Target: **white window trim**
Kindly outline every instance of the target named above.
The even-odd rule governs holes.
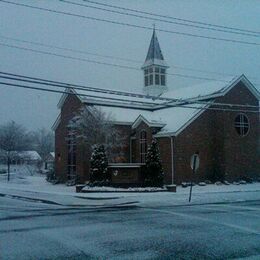
[[[140,136],[139,140],[140,146],[140,161],[141,163],[145,163],[146,154],[147,154],[147,147],[148,149],[147,144],[148,146],[147,141],[147,131],[144,129],[143,128],[140,132]],[[145,132],[146,134],[146,135],[145,139],[141,138],[142,132]],[[144,153],[143,151],[143,147],[145,150],[145,146],[142,145],[145,145],[146,143],[146,150]]]
[[[235,130],[240,137],[244,137],[248,135],[250,130],[250,123],[249,119],[247,115],[243,113],[240,113],[235,116],[234,124]],[[243,129],[241,130],[242,134],[238,133],[237,128]],[[236,122],[236,118],[239,116],[240,121],[238,122]],[[244,120],[243,119],[244,116],[247,120],[247,122],[246,124]],[[245,128],[247,128],[247,132],[245,134]]]

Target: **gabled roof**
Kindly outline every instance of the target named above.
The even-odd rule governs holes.
[[[161,96],[180,100],[176,101],[172,101],[165,103],[167,101],[152,99],[138,94],[131,96],[121,96],[111,93],[96,93],[85,90],[74,90],[73,92],[78,96],[81,101],[87,105],[91,104],[96,107],[101,109],[106,113],[112,115],[114,123],[130,125],[135,128],[141,121],[143,121],[150,126],[162,127],[157,136],[177,135],[184,129],[204,111],[206,106],[210,105],[210,103],[205,104],[205,108],[203,105],[194,103],[197,101],[203,100],[212,102],[217,97],[223,96],[240,82],[243,82],[244,84],[255,97],[259,100],[259,92],[245,76],[242,75],[238,77],[232,77],[204,83],[190,87],[177,89],[173,91],[164,94]],[[194,102],[191,107],[188,108],[183,105],[187,99]],[[149,105],[136,104],[135,102],[150,102]],[[53,127],[55,129],[59,123],[59,117]],[[86,96],[79,96],[82,94],[86,94]],[[113,100],[115,99],[122,99],[119,101]],[[62,99],[64,103],[65,96]],[[168,106],[170,103],[171,107]]]
[[[107,114],[112,116],[112,119],[114,123],[130,125],[132,128],[136,128],[142,121],[150,127],[157,127],[161,129],[156,136],[163,136],[171,134],[172,135],[177,135],[187,123],[199,114],[203,112],[205,107],[200,104],[195,104],[191,107],[171,107],[158,110],[154,111],[148,111],[126,108],[118,108],[103,106],[94,106]]]
[[[141,122],[147,123],[146,124],[150,127],[157,127],[161,128],[165,126],[166,124],[161,121],[159,121],[157,117],[157,120],[156,118],[152,119],[152,114],[154,114],[154,112],[147,118],[149,118],[148,120],[141,114],[139,115],[133,123],[132,126],[133,129],[138,127]]]
[[[164,59],[159,43],[155,30],[154,28],[153,32],[149,47],[148,52],[146,57],[145,62],[142,68],[152,65],[158,65],[166,67],[168,67]]]
[[[163,94],[162,97],[174,98],[179,99],[189,99],[200,100],[214,98],[225,95],[229,91],[241,81],[258,100],[259,98],[259,92],[247,78],[243,73],[241,76],[233,76],[219,79],[212,81],[208,81],[188,87],[180,88],[174,89],[176,90],[169,91]]]

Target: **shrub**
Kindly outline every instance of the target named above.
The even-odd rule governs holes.
[[[90,162],[90,180],[92,183],[98,181],[98,182],[107,181],[108,177],[108,168],[107,170],[108,164],[108,160],[105,151],[104,145],[96,145],[93,150]]]
[[[156,187],[162,187],[163,185],[163,170],[161,162],[160,157],[159,149],[156,140],[153,140],[149,148],[148,149],[146,159],[146,163],[144,169],[144,184],[145,186]]]

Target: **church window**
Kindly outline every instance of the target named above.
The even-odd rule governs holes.
[[[149,77],[149,85],[153,85],[153,74],[150,74]]]
[[[249,121],[246,115],[241,113],[242,114],[238,114],[235,118],[235,128],[237,132],[240,136],[244,136],[248,134],[249,128]]]
[[[158,85],[165,86],[166,84],[166,76],[165,74],[166,70],[157,66],[153,67],[153,66],[144,70],[144,85],[147,86],[154,85]]]
[[[149,79],[147,75],[145,75],[145,86],[148,86],[148,83]]]
[[[145,163],[147,151],[147,132],[144,130],[143,129],[140,133],[140,159],[141,163]]]
[[[155,67],[155,85],[160,85],[160,73],[159,75],[160,69],[157,67]]]
[[[160,84],[160,79],[159,81],[160,77],[159,79],[159,74],[155,74],[155,84],[158,85]]]
[[[74,132],[70,130],[68,136],[67,141],[68,149],[68,153],[67,170],[67,174],[68,180],[71,180],[76,178],[76,139],[75,134]]]

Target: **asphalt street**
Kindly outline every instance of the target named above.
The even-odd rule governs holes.
[[[184,206],[160,207],[139,207],[135,205],[105,208],[67,207],[34,202],[6,197],[0,197],[0,259],[106,259],[235,259],[239,258],[260,259],[260,200],[255,201]]]

